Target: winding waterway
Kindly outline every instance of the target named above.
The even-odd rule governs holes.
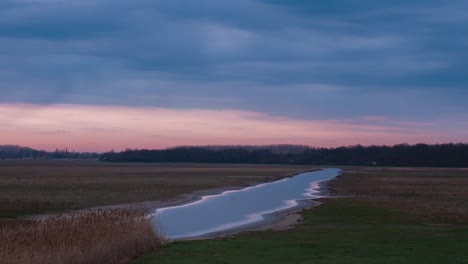
[[[307,200],[321,197],[318,183],[332,179],[341,173],[341,169],[325,169],[317,171],[308,172],[274,182],[262,184],[240,190],[228,191],[215,195],[204,196],[199,200],[181,205],[157,209],[155,213],[155,226],[163,232],[166,237],[173,240],[212,236],[218,233],[224,233],[268,222],[269,216],[271,221],[272,214],[290,209],[299,209],[310,205]]]

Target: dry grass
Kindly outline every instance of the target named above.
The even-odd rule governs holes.
[[[147,201],[161,201],[174,199],[181,195],[200,190],[228,186],[248,185],[253,182],[262,182],[276,179],[290,173],[311,169],[311,166],[265,165],[209,164],[168,164],[146,163],[107,163],[95,161],[49,161],[0,161],[0,219],[12,219],[24,216],[52,212],[62,212],[86,208]]]
[[[16,222],[7,222],[0,224],[0,262],[4,264],[79,264],[128,263],[138,256],[162,246],[165,242],[163,238],[154,232],[151,222],[152,220],[145,216],[145,212],[141,210],[133,210],[92,211],[61,216],[49,217],[42,220]]]
[[[420,168],[415,169],[407,168],[348,168],[343,175],[333,182],[331,186],[334,192],[339,195],[348,195],[357,196],[357,199],[362,199],[373,203],[403,210],[408,214],[416,217],[427,223],[458,224],[464,224],[468,223],[468,169],[442,169]]]

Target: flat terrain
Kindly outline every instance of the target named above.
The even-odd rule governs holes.
[[[430,223],[449,224],[468,224],[468,169],[450,169],[400,168],[351,168],[346,171],[345,175],[333,182],[332,189],[336,194],[348,196],[359,196],[365,201],[377,206],[392,209],[397,209],[404,213],[415,217],[424,222]]]
[[[312,166],[263,165],[184,164],[107,163],[96,161],[0,161],[0,219],[20,218],[26,215],[39,214],[50,212],[61,212],[70,210],[101,206],[147,201],[160,201],[174,199],[180,195],[189,193],[193,191],[228,186],[242,186],[253,183],[273,180],[300,171],[312,169]]]
[[[322,206],[302,212],[304,221],[290,230],[282,231],[250,232],[228,238],[199,241],[177,242],[140,259],[137,264],[164,263],[312,263],[318,264],[333,263],[370,263],[419,263],[423,264],[434,263],[468,263],[468,170],[460,169],[359,168],[345,168],[345,173],[330,185],[335,194],[346,197],[325,199]]]

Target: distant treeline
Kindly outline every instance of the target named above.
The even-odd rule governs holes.
[[[468,167],[468,144],[439,144],[435,145],[419,144],[414,145],[402,144],[391,146],[355,146],[332,148],[319,148],[285,145],[284,149],[279,145],[263,147],[242,146],[218,147],[182,147],[160,150],[127,150],[119,153],[111,152],[102,155],[100,160],[111,162],[178,162],[201,163],[235,163],[258,164],[286,164],[309,165],[355,165],[396,166],[441,167]]]
[[[216,145],[194,146],[189,146],[191,147],[183,146],[177,147],[178,149],[183,148],[201,148],[211,150],[220,151],[236,149],[241,149],[249,151],[263,150],[267,150],[275,154],[299,154],[311,148],[309,146],[303,145],[281,144],[277,144],[275,145],[266,145],[262,146],[250,145]]]
[[[101,156],[101,154],[95,153],[87,153],[70,151],[66,150],[46,151],[33,149],[28,147],[24,147],[11,145],[0,145],[0,160],[11,159],[99,159]]]

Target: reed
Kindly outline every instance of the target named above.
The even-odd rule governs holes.
[[[8,264],[76,264],[129,263],[136,257],[162,246],[167,241],[155,231],[151,223],[152,219],[147,217],[144,210],[136,209],[120,209],[118,210],[96,210],[80,213],[49,217],[39,220],[5,223],[0,224],[0,257],[1,263]]]

